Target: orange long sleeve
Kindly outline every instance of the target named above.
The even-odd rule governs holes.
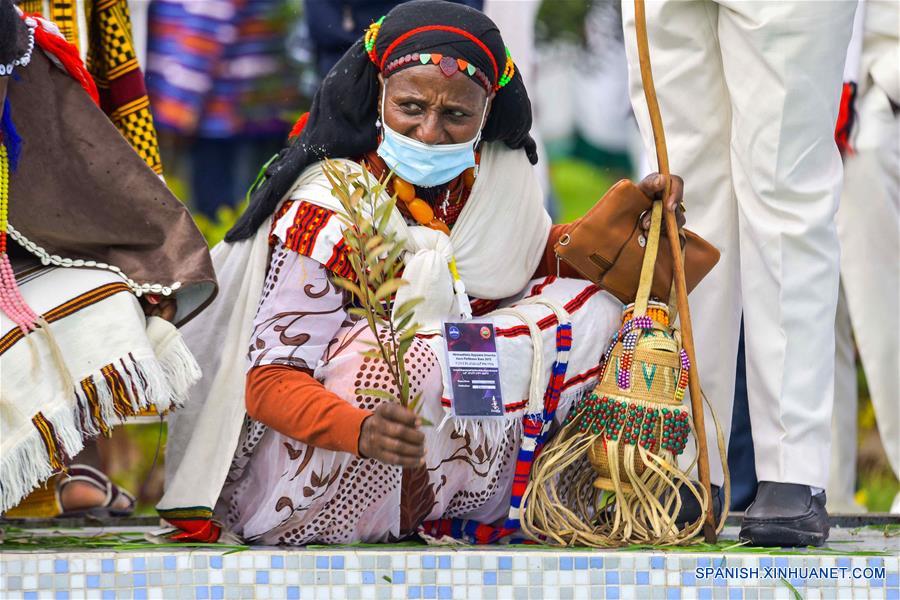
[[[246,410],[249,415],[280,433],[312,446],[325,449],[346,452],[359,456],[358,442],[363,420],[373,413],[366,410],[355,407],[328,390],[308,373],[291,366],[279,365],[266,365],[252,368],[247,375],[245,393]]]

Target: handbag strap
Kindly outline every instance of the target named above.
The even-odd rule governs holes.
[[[644,93],[649,112],[656,150],[659,171],[666,179],[663,198],[668,198],[671,190],[671,183],[664,130],[651,70],[644,6],[642,1],[635,0],[635,20],[640,70]],[[634,316],[646,315],[660,239],[662,216],[662,201],[655,200],[652,207],[650,230],[648,234],[635,303]]]

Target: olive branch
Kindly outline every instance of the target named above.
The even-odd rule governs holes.
[[[414,309],[423,299],[413,298],[395,306],[394,294],[408,282],[402,278],[404,244],[394,232],[389,231],[388,224],[396,204],[396,195],[382,202],[388,179],[376,180],[365,168],[361,172],[350,172],[338,163],[327,159],[322,169],[331,186],[331,192],[341,203],[345,213],[338,215],[345,225],[343,237],[348,249],[348,258],[356,280],[336,277],[334,283],[356,297],[357,305],[348,309],[349,314],[366,320],[369,328],[374,335],[375,341],[363,340],[370,348],[363,352],[363,356],[383,361],[398,391],[397,395],[384,390],[368,388],[358,389],[356,393],[370,395],[401,404],[415,412],[419,411],[422,392],[418,393],[410,400],[410,378],[403,359],[413,342],[420,325],[413,321]]]

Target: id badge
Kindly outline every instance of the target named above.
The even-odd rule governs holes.
[[[499,361],[493,323],[466,322],[444,322],[444,337],[447,353],[447,367],[452,390],[452,403],[454,414],[459,417],[502,417],[504,413],[500,381]]]

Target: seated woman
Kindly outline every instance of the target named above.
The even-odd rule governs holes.
[[[516,532],[519,503],[533,454],[574,400],[596,383],[600,355],[619,324],[622,304],[584,279],[558,277],[552,247],[567,226],[551,226],[532,167],[537,158],[529,132],[532,122],[529,98],[496,26],[483,13],[457,4],[430,1],[403,3],[373,25],[324,80],[300,135],[269,168],[247,211],[213,254],[222,291],[211,309],[184,332],[206,375],[190,404],[170,421],[167,491],[158,508],[164,518],[184,531],[174,537],[217,540],[223,526],[252,543],[283,544],[374,542],[400,539],[416,532],[488,541]],[[388,188],[400,198],[392,222],[406,246],[403,297],[424,297],[415,317],[422,327],[405,360],[411,376],[411,397],[422,393],[421,415],[365,392],[367,388],[395,392],[384,365],[361,354],[373,338],[364,322],[347,316],[351,301],[334,282],[335,277],[352,277],[339,206],[319,160],[333,158],[342,169],[390,178]],[[455,405],[445,372],[441,323],[473,316],[494,326],[500,369],[503,415],[477,419]],[[653,176],[641,185],[646,195],[657,195],[664,187]],[[667,202],[671,208],[680,198],[680,184]]]

